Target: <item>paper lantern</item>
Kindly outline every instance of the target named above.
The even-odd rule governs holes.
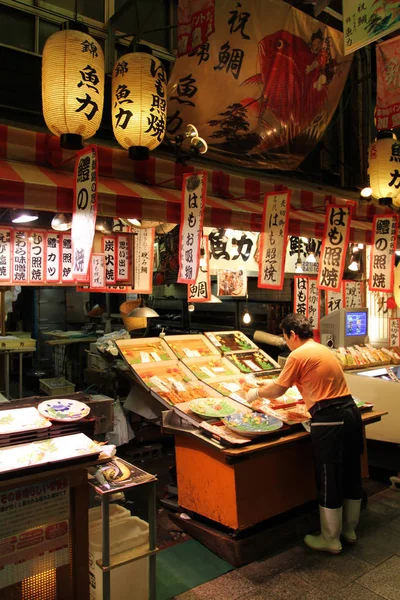
[[[377,139],[370,144],[368,154],[368,166],[369,184],[372,191],[372,195],[379,200],[381,204],[391,204],[400,205],[400,146],[394,133],[390,131],[383,131],[378,133]]]
[[[130,158],[137,160],[143,160],[148,159],[150,150],[155,149],[162,141],[165,133],[166,123],[166,77],[164,67],[158,59],[146,52],[132,52],[121,57],[116,63],[113,70],[112,87],[112,121],[114,134],[118,142],[123,148],[128,149]]]
[[[85,32],[85,27],[79,24],[79,29],[65,29],[55,33],[46,41],[43,52],[42,73],[42,101],[44,118],[47,126],[52,133],[60,137],[61,146],[70,149],[79,149],[83,147],[83,140],[92,137],[96,132],[100,125],[103,110],[104,94],[104,59],[103,52],[98,42]]]

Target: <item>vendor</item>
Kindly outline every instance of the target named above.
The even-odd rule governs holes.
[[[304,541],[312,549],[338,554],[342,549],[340,534],[349,544],[356,541],[355,529],[359,520],[362,491],[361,470],[361,455],[363,451],[363,441],[362,424],[360,413],[348,389],[341,366],[331,351],[313,340],[313,330],[308,320],[300,314],[288,314],[281,324],[284,339],[291,352],[279,377],[260,388],[248,390],[247,399],[250,403],[261,398],[277,398],[283,395],[289,387],[297,385],[311,417],[310,431],[315,467],[316,485],[318,494],[321,534],[317,536],[307,535]]]

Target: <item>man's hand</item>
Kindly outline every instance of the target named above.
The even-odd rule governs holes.
[[[258,400],[262,397],[260,397],[258,388],[252,388],[247,392],[246,397],[247,402],[251,404],[253,402],[256,400]]]

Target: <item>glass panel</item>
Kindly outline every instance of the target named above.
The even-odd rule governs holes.
[[[0,43],[12,46],[18,48],[34,52],[35,18],[35,17],[24,12],[4,6],[0,6]]]
[[[48,38],[55,32],[60,30],[60,26],[56,24],[40,19],[39,24],[39,53],[42,54],[44,45]]]
[[[78,0],[78,15],[91,18],[102,23],[104,22],[104,12],[105,0]],[[75,0],[53,0],[47,1],[47,0],[41,4],[44,4],[54,6],[73,13],[75,12]]]
[[[157,29],[168,26],[168,3],[157,0],[147,0],[143,2],[138,1],[137,5],[139,18],[139,24],[142,31],[142,39],[168,49],[169,30],[157,31],[150,33],[144,33],[147,31]],[[115,24],[116,29],[128,33],[132,33],[136,28],[136,14],[135,7],[131,6]],[[115,0],[115,13],[124,5],[126,0]]]

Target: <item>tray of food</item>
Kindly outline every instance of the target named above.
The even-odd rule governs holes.
[[[207,380],[207,384],[224,396],[228,396],[237,401],[246,403],[246,395],[249,389],[258,387],[256,378],[252,375],[239,374],[237,375],[222,377],[217,377],[213,379]]]
[[[220,354],[218,350],[213,345],[203,334],[187,334],[185,335],[180,335],[166,336],[164,339],[167,344],[177,357],[181,359],[186,358],[204,357],[213,356],[219,356]]]
[[[294,406],[283,408],[272,408],[269,400],[257,400],[252,403],[252,408],[265,414],[275,417],[288,425],[293,425],[300,424],[309,420],[311,417],[304,403],[298,403]]]
[[[115,342],[117,345],[122,356],[129,365],[144,364],[144,363],[168,361],[176,359],[175,355],[166,343],[160,337],[155,337],[153,338],[149,338],[125,340],[120,340]]]
[[[238,368],[225,358],[220,356],[216,356],[214,357],[199,357],[182,359],[182,361],[199,380],[208,380],[212,378],[223,376],[229,376],[241,373]]]
[[[240,331],[220,331],[218,332],[205,332],[205,335],[218,350],[223,354],[240,351],[244,351],[258,348],[256,344],[252,341]]]
[[[280,369],[279,364],[263,351],[259,349],[248,351],[231,353],[225,355],[227,359],[233,363],[242,373],[250,373],[252,374],[265,372],[277,369]]]

